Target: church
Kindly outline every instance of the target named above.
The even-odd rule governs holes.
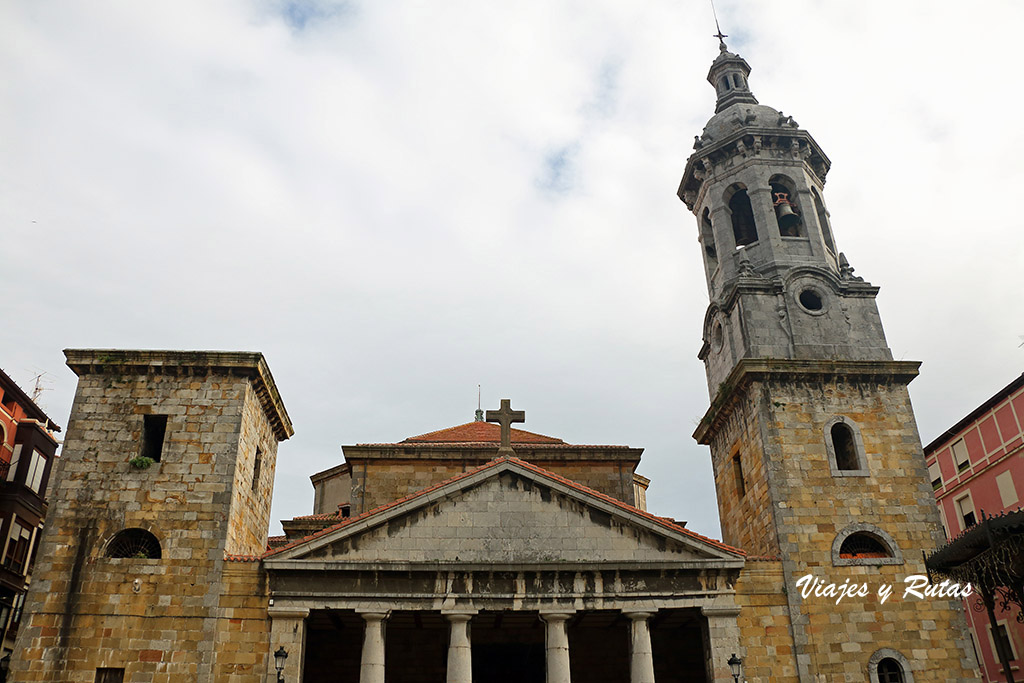
[[[958,600],[868,596],[841,601],[801,592],[801,579],[902,587],[905,576],[925,574],[922,553],[940,545],[943,537],[907,390],[920,364],[892,359],[875,303],[878,288],[860,278],[835,245],[823,189],[831,162],[806,130],[752,95],[747,62],[722,45],[707,78],[717,92],[717,106],[687,162],[677,194],[696,218],[710,301],[699,355],[706,367],[710,404],[693,437],[710,447],[723,539],[708,539],[645,509],[646,479],[637,473],[642,449],[619,445],[581,445],[511,427],[526,418],[508,402],[465,424],[389,443],[344,446],[344,463],[314,475],[314,514],[282,522],[286,536],[267,538],[278,445],[293,435],[292,423],[262,353],[68,349],[66,362],[80,378],[45,529],[11,672],[14,682],[124,683],[313,681],[392,682],[621,682],[836,681],[907,682],[979,680]]]

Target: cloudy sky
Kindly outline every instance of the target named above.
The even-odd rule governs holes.
[[[710,4],[699,0],[459,2],[231,0],[163,3],[12,1],[0,3],[0,288],[0,366],[31,391],[34,376],[44,371],[42,405],[65,425],[76,380],[60,350],[69,347],[261,350],[265,352],[297,431],[280,449],[274,519],[311,512],[311,474],[341,462],[341,444],[390,441],[472,420],[479,383],[486,409],[505,396],[528,414],[525,428],[574,442],[644,446],[640,472],[652,478],[651,511],[684,519],[697,531],[720,536],[708,452],[690,437],[709,400],[702,364],[696,357],[707,300],[694,220],[674,194],[693,140],[713,111],[714,92],[704,79],[717,50]],[[752,63],[751,87],[760,101],[794,116],[834,161],[825,194],[838,244],[861,276],[882,288],[878,302],[895,358],[925,361],[911,389],[923,440],[929,441],[1024,370],[1021,304],[1023,134],[1018,50],[1024,7],[1020,2],[720,1],[717,9],[730,46]]]

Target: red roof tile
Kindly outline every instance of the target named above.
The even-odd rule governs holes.
[[[493,423],[473,421],[462,425],[407,438],[400,443],[500,443],[500,425]],[[511,440],[513,444],[565,444],[563,440],[513,428],[511,432]]]
[[[267,551],[262,557],[267,558],[317,538],[425,495],[438,489],[496,466],[506,461],[514,462],[542,476],[561,483],[579,491],[593,496],[622,509],[646,518],[670,530],[688,536],[726,551],[745,556],[745,551],[728,545],[720,541],[698,534],[679,525],[628,504],[571,480],[515,457],[501,456],[479,467],[461,473],[448,479],[396,500],[317,531],[305,537]]]

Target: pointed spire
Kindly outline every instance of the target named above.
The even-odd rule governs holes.
[[[478,407],[475,412],[475,422],[484,422],[484,412],[481,407],[481,386],[482,385],[478,384]]]

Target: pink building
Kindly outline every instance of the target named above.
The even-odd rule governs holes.
[[[1018,509],[1024,504],[1024,392],[1024,373],[932,442],[924,449],[932,483],[948,539],[954,538],[985,516]],[[1004,639],[1012,656],[1012,670],[1019,671],[1024,656],[1024,625],[1017,620],[1018,609],[997,610],[994,629],[979,598],[975,596],[965,602],[966,614],[985,681],[1006,681],[996,654],[995,638]],[[1021,676],[1015,673],[1014,678],[1020,680]]]

